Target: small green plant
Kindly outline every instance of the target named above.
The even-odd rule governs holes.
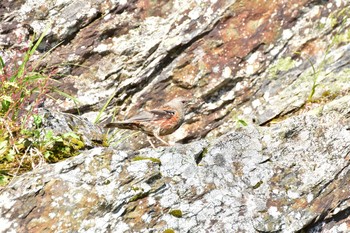
[[[24,143],[27,147],[37,148],[43,156],[46,161],[51,163],[56,162],[69,157],[76,155],[79,151],[81,149],[85,146],[84,143],[79,136],[72,132],[70,132],[60,135],[54,135],[53,131],[49,130],[45,132],[41,132],[41,129],[32,129],[30,130],[22,130],[21,134],[26,136]]]
[[[33,115],[34,120],[33,121],[34,127],[27,129],[22,129],[16,132],[5,131],[5,135],[0,138],[0,185],[6,185],[11,179],[13,177],[26,171],[34,169],[45,162],[53,163],[75,155],[85,146],[79,136],[72,132],[61,135],[56,135],[50,130],[45,131],[41,126],[42,118],[37,115]]]
[[[333,28],[338,25],[337,34],[333,35],[331,39],[331,43],[327,47],[323,57],[321,61],[317,66],[312,62],[310,58],[307,59],[311,66],[312,70],[313,81],[310,92],[308,98],[308,102],[314,102],[313,98],[317,88],[319,85],[318,81],[321,73],[325,70],[326,65],[331,61],[327,58],[331,50],[332,49],[340,44],[345,44],[350,42],[350,31],[347,27],[346,23],[350,17],[350,13],[349,8],[345,8],[337,12],[334,12],[329,15],[329,19],[331,20],[331,27]]]
[[[117,129],[111,134],[109,134],[109,129],[104,136],[103,143],[104,146],[116,146],[123,142],[129,138],[138,134],[140,134],[139,130],[131,133],[126,133],[129,131],[127,130],[123,130]],[[120,134],[120,137],[117,137],[117,135],[119,136]],[[123,135],[126,134],[126,136]]]
[[[46,34],[44,32],[39,38],[35,40],[35,34],[30,40],[27,48],[20,49],[10,58],[5,59],[0,56],[0,159],[0,185],[5,185],[10,181],[12,177],[35,168],[44,162],[54,162],[74,155],[85,145],[78,135],[71,133],[60,135],[54,135],[52,131],[44,131],[41,126],[42,122],[42,118],[37,114],[39,106],[48,97],[50,97],[49,93],[57,91],[54,86],[54,81],[51,76],[56,75],[54,67],[52,70],[38,70],[42,57],[35,60],[32,57]]]
[[[237,119],[237,125],[246,126],[248,126],[248,123],[242,119]]]
[[[41,73],[35,70],[36,65],[29,63],[30,59],[34,53],[44,37],[43,33],[34,45],[34,37],[30,42],[29,46],[22,55],[20,50],[9,62],[9,66],[5,64],[4,60],[0,57],[0,78],[1,82],[0,87],[0,117],[6,120],[23,124],[27,123],[26,121],[38,105],[42,102],[45,97],[51,90],[52,79],[48,76]],[[18,61],[21,57],[23,57],[21,61]],[[49,74],[53,76],[53,73]]]
[[[103,136],[103,140],[102,145],[106,147],[111,146],[116,146],[128,139],[128,138],[138,134],[141,133],[137,131],[129,134],[127,133],[124,137],[124,133],[129,131],[125,130],[115,129],[112,134],[110,129],[109,128]],[[108,106],[115,96],[115,93],[113,93],[106,102],[101,109],[98,114],[94,122],[96,124],[100,123],[103,114],[107,108]],[[113,114],[112,117],[112,121],[114,121],[116,117],[117,109],[115,109]]]
[[[316,71],[315,67],[311,60],[308,58],[307,58],[311,66],[312,70],[313,81],[310,92],[308,97],[308,101],[311,102],[315,93],[316,89],[319,84],[317,84],[318,78],[321,70],[318,70]],[[323,67],[322,68],[323,70]]]

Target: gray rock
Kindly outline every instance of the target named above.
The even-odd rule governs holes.
[[[154,108],[177,96],[193,97],[194,105],[188,111],[186,122],[179,132],[168,137],[171,142],[188,141],[205,137],[216,137],[231,131],[239,119],[264,125],[281,117],[310,108],[314,108],[339,96],[344,96],[349,90],[347,65],[349,61],[348,17],[349,1],[294,1],[287,3],[279,1],[255,4],[250,1],[239,2],[231,0],[205,1],[109,1],[85,1],[75,0],[44,3],[34,1],[22,1],[15,4],[5,0],[1,9],[3,21],[0,25],[0,36],[1,56],[7,61],[27,45],[28,38],[34,33],[38,36],[48,27],[48,33],[32,60],[41,62],[41,68],[55,67],[58,72],[59,88],[75,97],[77,101],[60,96],[58,101],[46,100],[45,107],[62,111],[77,112],[76,108],[90,120],[95,119],[110,97],[114,97],[109,104],[101,120],[108,121],[115,112],[116,120],[121,120],[144,108]],[[130,149],[138,149],[148,145],[143,137],[129,138]],[[42,59],[43,53],[52,48],[52,52]],[[123,137],[124,132],[118,132],[116,136]]]
[[[29,38],[35,33],[36,39],[49,24],[48,34],[31,60],[31,65],[40,60],[39,68],[51,75],[51,67],[56,68],[60,89],[75,97],[78,102],[60,95],[57,101],[46,100],[44,105],[51,110],[46,115],[45,129],[60,134],[75,130],[84,140],[86,146],[79,156],[45,166],[16,178],[0,192],[0,232],[159,232],[216,232],[349,232],[349,122],[349,1],[341,0],[319,1],[235,1],[231,0],[115,1],[13,1],[3,0],[0,5],[0,55],[7,64],[27,47]],[[143,135],[134,135],[130,132],[118,131],[110,149],[99,147],[93,142],[103,140],[103,128],[91,124],[106,103],[111,98],[101,120],[110,121],[115,112],[116,119],[122,119],[144,108],[154,108],[176,96],[190,96],[195,102],[188,110],[185,124],[167,139],[181,144],[166,148],[148,149]],[[60,113],[53,110],[82,113],[84,117]],[[43,57],[44,52],[51,49],[51,53]]]
[[[347,210],[349,192],[347,188],[349,173],[349,164],[348,159],[350,138],[349,119],[333,109],[321,116],[305,115],[290,118],[270,127],[256,127],[252,125],[236,129],[213,141],[202,140],[188,144],[135,151],[122,151],[109,148],[95,148],[83,152],[78,156],[56,164],[46,165],[39,170],[31,172],[15,179],[10,186],[2,190],[0,196],[0,211],[2,231],[29,232],[41,232],[45,230],[55,232],[162,232],[167,229],[172,229],[176,232],[295,232],[308,229],[312,232],[322,232],[321,228],[330,228],[329,222]],[[343,223],[338,229],[349,231]],[[310,223],[317,221],[315,227]]]

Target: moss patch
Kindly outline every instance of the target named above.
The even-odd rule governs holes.
[[[176,232],[172,229],[167,229],[162,232],[164,233],[174,233]]]
[[[154,163],[161,164],[161,163],[160,159],[156,158],[148,157],[141,156],[137,156],[133,158],[133,161],[148,160],[152,161]]]
[[[282,58],[278,60],[276,64],[272,65],[269,69],[269,75],[271,79],[275,79],[280,71],[287,71],[294,67],[295,65],[295,61],[290,57],[285,57],[287,58]]]
[[[172,210],[168,213],[171,215],[175,217],[180,218],[183,216],[182,211],[178,209],[173,209],[175,210]]]
[[[149,192],[143,192],[139,193],[130,198],[129,202],[133,202],[148,196],[149,194]]]

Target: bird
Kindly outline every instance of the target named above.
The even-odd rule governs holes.
[[[128,119],[122,121],[107,123],[104,128],[115,128],[135,130],[144,132],[147,136],[147,138],[153,148],[155,147],[150,138],[153,136],[160,141],[166,145],[169,145],[169,143],[162,139],[160,136],[168,135],[174,132],[183,124],[185,115],[185,109],[190,100],[186,98],[182,97],[177,97],[168,102],[158,109],[146,110],[140,112]]]

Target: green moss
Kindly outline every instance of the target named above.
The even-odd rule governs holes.
[[[143,190],[141,188],[137,187],[132,186],[134,187],[130,188],[134,191],[136,191]]]
[[[283,71],[287,71],[294,67],[295,65],[295,61],[290,57],[285,57],[287,58],[282,58],[278,60],[276,64],[272,65],[269,69],[270,78],[275,79],[278,73],[278,72]]]
[[[347,30],[343,32],[343,33],[335,35],[332,39],[332,44],[334,45],[338,45],[342,43],[346,43],[350,42],[350,30]]]
[[[253,189],[256,189],[260,187],[261,185],[262,183],[263,185],[263,181],[259,181],[258,183],[253,186]]]
[[[44,154],[45,158],[47,161],[52,163],[57,162],[66,158],[74,156],[78,154],[79,154],[79,150],[85,147],[85,145],[81,138],[79,136],[72,132],[66,133],[62,135],[57,136],[53,135],[51,131],[47,132],[45,136],[45,141],[42,143],[45,143],[45,150]]]
[[[328,17],[328,18],[330,22],[330,26],[333,28],[337,26],[338,25],[342,25],[346,23],[346,21],[350,16],[350,11],[349,7],[346,7],[342,9],[343,10],[332,12]]]
[[[350,41],[350,30],[348,29],[344,29],[348,26],[346,24],[350,17],[350,8],[346,7],[339,11],[334,12],[329,15],[328,17],[330,21],[330,25],[332,28],[339,27],[338,31],[341,32],[342,30],[342,33],[335,34],[332,39],[332,41],[331,45],[338,45],[342,43],[349,43]]]
[[[132,202],[143,198],[148,196],[149,194],[149,192],[142,192],[140,193],[139,193],[130,198],[129,202]]]
[[[34,128],[18,130],[10,133],[16,136],[16,141],[11,144],[10,141],[9,132],[5,132],[0,129],[0,155],[0,186],[5,185],[12,178],[13,174],[19,175],[25,172],[32,170],[34,167],[33,165],[41,163],[44,158],[47,163],[54,163],[62,160],[66,158],[74,156],[80,153],[80,149],[84,149],[85,145],[81,137],[73,132],[66,133],[61,135],[55,135],[52,130],[43,130],[39,125]]]
[[[175,210],[172,210],[168,213],[171,215],[175,217],[180,218],[183,216],[182,211],[178,209],[173,209]]]
[[[10,182],[11,176],[7,174],[0,174],[0,186],[4,186],[8,184]],[[0,172],[2,172],[1,169]]]
[[[164,233],[174,233],[176,232],[172,229],[167,229],[162,232]]]
[[[148,157],[141,156],[137,156],[133,158],[133,161],[148,160],[149,160],[155,163],[160,164],[161,164],[161,163],[160,159],[156,158]]]

